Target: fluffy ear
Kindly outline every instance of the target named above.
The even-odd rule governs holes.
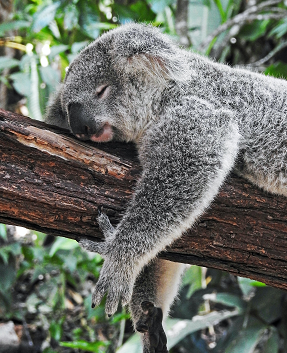
[[[63,88],[63,84],[62,84],[57,92],[53,95],[49,101],[46,112],[45,116],[44,121],[49,124],[58,126],[67,129],[69,129],[68,120],[65,111],[63,111],[61,101],[61,96]]]
[[[167,36],[162,34],[157,28],[151,26],[133,24],[126,25],[114,31],[114,57],[116,58],[114,64],[123,70],[132,72],[141,71],[145,71],[156,79],[167,81],[165,80],[185,81],[189,79],[193,72],[189,67],[186,52],[177,47]]]

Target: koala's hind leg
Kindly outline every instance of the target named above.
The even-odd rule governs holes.
[[[181,275],[186,265],[159,259],[154,259],[150,264],[145,267],[137,278],[133,291],[132,299],[130,304],[130,308],[135,329],[142,334],[143,353],[167,353],[166,342],[166,336],[162,326],[162,321],[167,315],[170,307],[178,291]]]

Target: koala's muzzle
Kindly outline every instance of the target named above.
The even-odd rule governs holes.
[[[96,142],[106,142],[112,140],[113,136],[112,128],[108,122],[97,122],[95,118],[88,113],[84,108],[82,104],[78,103],[71,103],[68,108],[68,118],[70,127],[74,135],[79,138],[83,140],[90,140]]]

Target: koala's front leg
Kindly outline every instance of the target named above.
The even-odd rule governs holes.
[[[133,275],[133,264],[127,256],[123,261],[117,258],[117,253],[118,249],[115,245],[114,239],[115,237],[115,228],[112,226],[108,217],[102,210],[102,206],[98,206],[98,222],[100,229],[105,237],[105,242],[96,242],[86,239],[82,239],[79,241],[79,245],[86,250],[99,253],[105,260],[101,273],[101,278],[103,279],[103,274],[106,272],[115,274],[109,278],[105,278],[105,281],[98,282],[93,292],[92,301],[92,307],[98,306],[105,293],[108,291],[108,294],[106,302],[106,313],[110,316],[116,311],[118,303],[121,297],[124,304],[128,303],[132,294],[132,289],[135,279],[135,275]],[[119,287],[117,285],[122,283],[124,284]],[[111,285],[113,281],[115,285]]]
[[[143,174],[138,184],[133,198],[122,220],[112,234],[108,236],[104,242],[94,246],[94,250],[100,253],[104,257],[105,261],[93,295],[93,305],[98,305],[103,297],[107,292],[106,309],[106,314],[114,314],[121,299],[124,306],[130,302],[135,281],[143,267],[149,263],[159,252],[163,250],[191,226],[210,204],[234,164],[237,153],[240,136],[237,125],[232,119],[232,115],[225,111],[211,109],[202,105],[196,112],[194,119],[190,119],[190,110],[188,116],[179,115],[176,110],[169,115],[176,117],[153,128],[153,132],[145,143],[145,147],[140,150],[140,156],[143,167]],[[194,102],[193,107],[199,102]]]

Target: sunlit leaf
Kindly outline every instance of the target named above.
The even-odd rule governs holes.
[[[58,237],[51,247],[49,254],[49,256],[53,256],[58,250],[63,249],[68,250],[73,249],[79,246],[77,242],[74,240],[69,239],[61,237]]]
[[[5,224],[1,224],[0,222],[0,237],[5,240],[7,240],[7,233],[6,226]]]
[[[51,47],[51,51],[49,55],[49,59],[52,60],[59,54],[67,50],[68,50],[69,46],[67,45],[62,44],[60,45],[56,45]]]
[[[51,337],[57,341],[59,341],[61,338],[63,332],[62,323],[64,319],[64,316],[60,322],[52,321],[50,325],[49,332],[50,330]]]
[[[54,20],[52,20],[49,24],[48,26],[51,31],[53,34],[55,38],[60,39],[61,35],[60,36],[60,31],[56,21]]]
[[[110,343],[108,342],[100,342],[102,341],[96,342],[89,342],[81,340],[77,341],[69,342],[60,342],[60,346],[65,347],[77,349],[79,349],[91,352],[96,352],[94,353],[100,352],[100,348],[109,346]]]
[[[201,288],[202,286],[202,271],[201,267],[197,266],[192,266],[186,270],[184,274],[182,282],[182,286],[189,285],[189,288],[186,297],[188,298],[192,297],[191,296],[196,290]]]
[[[10,77],[13,81],[13,86],[17,92],[21,95],[25,96],[29,96],[30,94],[30,88],[31,86],[30,77],[29,73],[18,72],[11,75],[10,76]]]
[[[154,13],[159,13],[164,11],[165,7],[170,5],[174,1],[170,0],[148,0],[149,5],[150,3],[151,9]]]
[[[64,23],[64,29],[67,30],[71,30],[75,27],[76,27],[78,23],[79,11],[75,4],[71,3],[65,8]]]
[[[60,2],[56,2],[52,4],[44,7],[41,11],[35,13],[33,20],[32,29],[36,33],[48,25],[54,20],[56,12],[60,5]]]
[[[28,94],[26,92],[27,100],[27,106],[29,111],[29,115],[34,119],[39,120],[43,120],[40,104],[39,83],[39,75],[37,65],[36,57],[33,56],[31,59],[30,68],[30,90]]]
[[[239,286],[243,294],[243,295],[247,296],[251,291],[254,291],[254,287],[262,287],[266,285],[264,283],[249,279],[250,278],[239,277],[237,278]]]

